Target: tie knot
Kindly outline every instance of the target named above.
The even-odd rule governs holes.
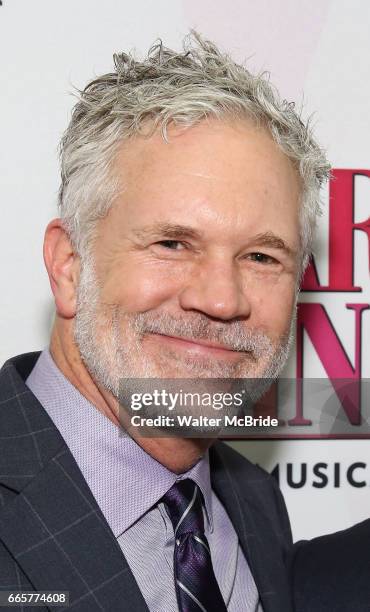
[[[204,525],[202,507],[202,494],[196,483],[189,479],[176,482],[166,494],[162,498],[169,516],[173,525],[175,537],[179,537],[186,533],[204,533]]]

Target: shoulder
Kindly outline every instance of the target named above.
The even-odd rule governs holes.
[[[319,537],[307,542],[303,541],[295,544],[291,564],[294,595],[297,610],[318,612],[326,610],[356,611],[369,610],[370,594],[370,520],[366,520],[348,529],[335,533]]]
[[[248,460],[244,455],[237,451],[228,444],[218,441],[213,446],[210,451],[211,461],[211,466],[215,469],[230,471],[236,479],[242,478],[250,484],[251,483],[264,486],[271,487],[275,490],[279,488],[274,477],[272,476],[262,468]]]
[[[331,572],[335,569],[341,572],[345,571],[347,576],[348,567],[362,567],[367,564],[367,572],[370,564],[370,518],[345,530],[315,538],[310,541],[302,541],[295,544],[293,561],[296,574],[309,567],[314,571],[315,576],[323,582],[327,579],[326,573]],[[370,578],[369,580],[369,590],[370,588]]]
[[[2,434],[0,441],[2,441],[13,434],[21,432],[26,422],[25,411],[33,397],[31,392],[25,384],[27,378],[37,360],[39,353],[30,353],[12,358],[6,361],[0,370],[0,427]]]
[[[21,491],[50,459],[65,446],[64,440],[46,411],[25,383],[37,360],[40,353],[28,353],[8,360],[0,370],[0,497],[4,499],[16,492]]]
[[[9,358],[3,365],[0,370],[0,379],[2,379],[3,375],[12,375],[17,377],[17,383],[22,381],[24,385],[24,382],[30,373],[35,365],[37,360],[42,352],[36,351],[22,354]]]
[[[28,388],[25,383],[35,364],[41,352],[34,352],[20,355],[11,358],[6,361],[0,369],[0,418],[5,415],[8,419],[7,413],[12,412],[14,408],[14,404],[19,404],[21,399],[25,394],[30,393]]]
[[[6,361],[0,370],[0,427],[2,432],[1,441],[14,434],[19,433],[27,426],[27,411],[30,405],[35,404],[37,400],[25,383],[25,381],[32,370],[40,353],[27,353],[27,354],[16,356]]]
[[[290,543],[291,539],[290,523],[284,499],[275,478],[270,474],[260,467],[254,464],[229,445],[222,442],[216,442],[210,451],[211,472],[215,472],[233,482],[241,497],[245,499],[250,509],[262,517],[266,516],[266,521],[275,525],[278,530],[282,532],[284,539]]]

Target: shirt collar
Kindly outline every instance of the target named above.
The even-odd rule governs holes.
[[[52,358],[49,351],[45,349],[40,356],[26,383],[47,412],[65,440],[106,519],[116,537],[125,531],[154,505],[158,502],[177,480],[192,478],[202,491],[209,528],[213,531],[212,500],[208,453],[188,471],[180,475],[173,473],[149,455],[127,434],[121,430],[83,396],[61,372]]]

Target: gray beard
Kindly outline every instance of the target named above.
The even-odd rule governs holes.
[[[187,315],[186,319],[176,318],[165,313],[148,312],[132,314],[124,313],[119,306],[103,305],[100,300],[100,292],[94,268],[91,255],[83,260],[78,291],[77,310],[74,327],[74,338],[82,359],[93,379],[102,387],[112,393],[120,401],[120,384],[123,378],[128,385],[128,379],[151,378],[252,378],[261,380],[255,387],[255,399],[261,396],[279,375],[286,362],[294,335],[296,307],[292,317],[289,333],[275,343],[265,334],[258,331],[246,330],[242,321],[217,324],[209,321],[205,314]],[[185,359],[174,352],[170,353],[171,376],[168,375],[168,355],[158,354],[155,362],[144,353],[142,342],[144,334],[160,333],[194,339],[199,338],[221,342],[238,351],[245,351],[249,353],[255,366],[248,371],[238,366],[213,359]],[[122,324],[126,324],[127,336],[130,340],[126,343],[122,340]],[[264,359],[263,366],[257,364]]]

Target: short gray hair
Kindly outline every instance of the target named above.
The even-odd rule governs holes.
[[[63,136],[60,147],[62,181],[59,192],[60,210],[64,225],[76,250],[82,257],[91,244],[97,220],[106,215],[117,192],[118,180],[113,171],[113,165],[121,143],[137,134],[149,135],[160,129],[165,140],[169,124],[190,128],[208,116],[222,119],[247,117],[266,126],[281,149],[293,162],[301,178],[302,188],[301,219],[301,273],[305,268],[311,251],[313,234],[317,219],[321,211],[320,188],[328,177],[330,168],[324,153],[313,138],[310,121],[304,123],[292,104],[282,100],[265,73],[254,75],[218,49],[216,45],[193,31],[184,41],[183,51],[179,53],[164,47],[161,41],[151,47],[146,58],[142,62],[129,53],[114,54],[115,71],[101,76],[92,81],[81,91],[69,125]]]

